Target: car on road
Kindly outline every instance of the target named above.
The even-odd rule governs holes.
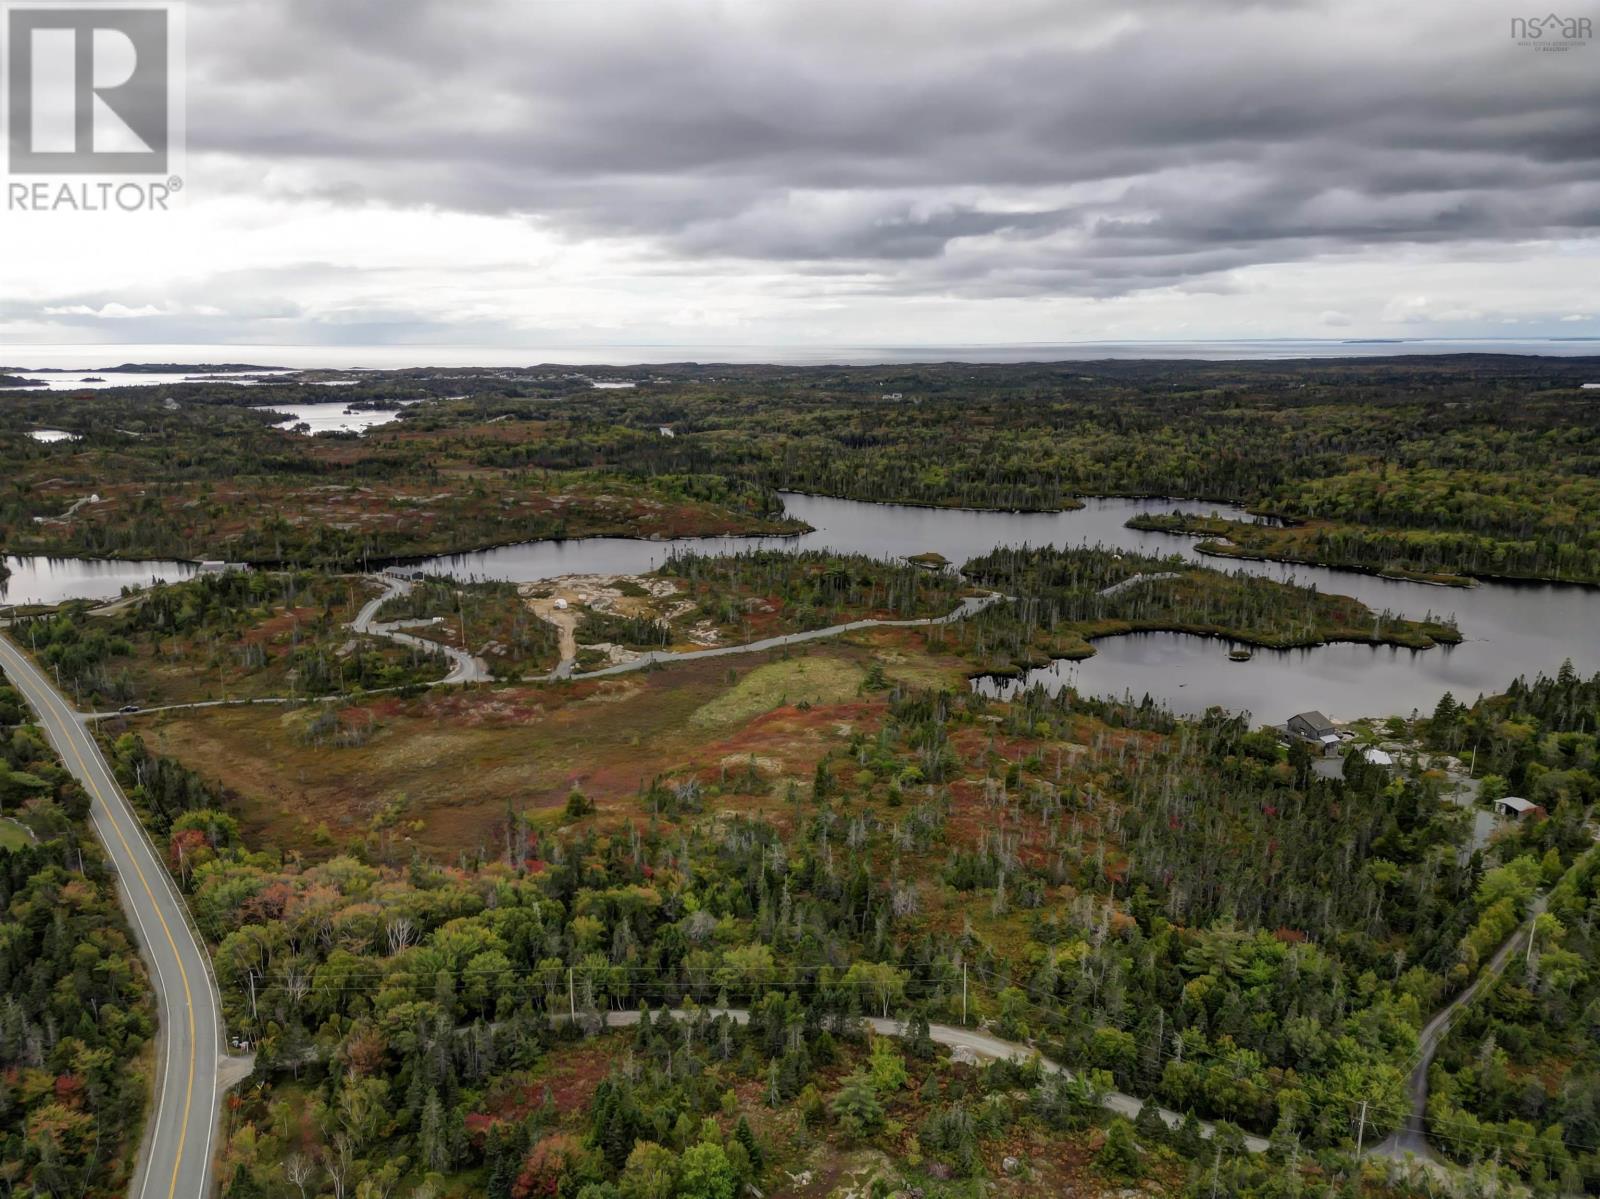
[[[141,708],[136,704],[127,704],[122,706],[118,709],[119,713],[127,714],[140,712]]]

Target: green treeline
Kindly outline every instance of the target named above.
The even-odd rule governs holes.
[[[1583,680],[1568,664],[1556,676],[1517,681],[1506,693],[1465,707],[1446,695],[1427,724],[1430,742],[1456,753],[1477,754],[1484,802],[1510,793],[1534,800],[1548,813],[1522,833],[1531,855],[1524,860],[1523,888],[1551,887],[1547,911],[1537,919],[1533,935],[1490,990],[1467,1009],[1443,1044],[1433,1067],[1429,1109],[1430,1133],[1443,1151],[1459,1161],[1499,1157],[1541,1188],[1559,1188],[1565,1193],[1593,1192],[1600,1183],[1600,949],[1600,855],[1593,850],[1592,806],[1600,794],[1600,676]],[[1500,898],[1491,894],[1482,919],[1491,920]]]
[[[1470,577],[1503,578],[1543,578],[1578,581],[1600,580],[1600,536],[1591,528],[1574,528],[1573,511],[1544,507],[1541,512],[1561,511],[1556,520],[1517,520],[1512,528],[1499,528],[1474,520],[1470,531],[1422,528],[1375,528],[1356,523],[1325,523],[1274,525],[1181,513],[1138,515],[1127,521],[1130,528],[1194,534],[1207,538],[1198,548],[1207,553],[1267,558],[1361,570],[1385,575],[1464,585]],[[1413,523],[1419,520],[1421,509],[1396,522]],[[1347,515],[1327,519],[1351,520]]]
[[[1343,780],[1325,780],[1235,718],[1178,724],[1153,755],[1108,740],[1094,774],[1063,773],[1059,752],[1009,757],[970,739],[975,728],[1046,743],[1083,720],[1071,699],[1034,693],[1007,709],[972,695],[891,696],[891,723],[824,764],[793,835],[757,819],[666,829],[643,817],[621,836],[555,835],[516,819],[507,827],[507,858],[444,869],[416,860],[392,867],[347,856],[300,868],[241,848],[227,822],[196,816],[210,831],[185,840],[185,875],[200,926],[213,937],[231,1025],[257,1040],[262,1066],[316,1080],[330,1113],[345,1109],[344,1089],[364,1082],[322,1065],[363,1053],[391,1116],[361,1135],[375,1162],[417,1153],[429,1094],[450,1098],[441,1118],[469,1126],[495,1073],[524,1067],[543,1048],[545,1015],[693,1001],[758,1006],[790,993],[796,1020],[849,1039],[849,1017],[920,1006],[940,1020],[958,1017],[962,969],[1002,1036],[1035,1036],[1061,1060],[1105,1069],[1117,1083],[1184,1108],[1317,1145],[1345,1142],[1358,1101],[1370,1103],[1369,1133],[1396,1120],[1417,1028],[1451,986],[1485,864],[1460,853],[1464,816],[1428,783],[1353,764]],[[785,1100],[804,1088],[817,1065],[789,1043],[770,1053],[731,1051],[748,1078],[765,1082],[775,1062]],[[971,841],[953,838],[950,781],[974,768],[988,771],[986,830]],[[1010,946],[932,928],[921,914],[945,888]],[[119,768],[130,781],[150,777],[147,754],[118,745]],[[641,797],[642,813],[661,810],[656,791],[679,800],[689,783],[662,781]],[[458,1137],[452,1166],[492,1165]]]
[[[1461,639],[1453,624],[1428,613],[1423,620],[1409,620],[1388,612],[1375,613],[1353,598],[1239,572],[1229,573],[1198,567],[1180,556],[1160,558],[1098,547],[1073,549],[1006,547],[967,562],[962,572],[973,582],[1015,598],[986,610],[956,634],[988,671],[1013,671],[1051,657],[1081,657],[1093,652],[1087,638],[1131,631],[1160,629],[1224,636],[1260,645],[1278,647],[1321,644],[1330,640],[1367,641],[1423,648]]]
[[[21,844],[0,839],[0,1181],[9,1195],[114,1197],[126,1193],[144,1118],[149,1077],[146,1049],[155,1032],[155,1016],[143,968],[117,905],[113,875],[88,829],[89,798],[56,759],[36,727],[20,725],[0,731],[0,816],[30,833]],[[0,722],[21,711],[20,699],[11,688],[0,686]]]
[[[235,572],[207,574],[129,594],[100,614],[87,602],[70,603],[53,612],[18,618],[9,632],[12,639],[32,652],[82,702],[116,704],[162,700],[176,687],[178,700],[203,698],[192,689],[215,682],[235,694],[251,689],[311,696],[404,685],[437,677],[443,671],[433,655],[373,639],[352,637],[347,626],[366,596],[357,580],[311,572]]]
[[[790,371],[729,387],[706,384],[599,397],[578,409],[541,405],[542,436],[516,451],[519,462],[559,469],[605,464],[642,476],[691,469],[750,479],[764,485],[868,500],[1050,511],[1077,506],[1079,496],[1113,494],[1189,497],[1251,505],[1298,519],[1321,519],[1373,533],[1409,533],[1383,556],[1416,559],[1414,569],[1598,580],[1600,425],[1576,386],[1586,367],[1576,362],[1473,358],[1282,364],[1119,363]],[[1351,559],[1352,565],[1383,566],[1371,546]],[[660,438],[654,426],[669,419],[676,436]],[[903,399],[882,399],[877,387],[893,388]]]
[[[650,649],[664,648],[674,640],[673,629],[668,622],[652,617],[586,609],[580,614],[575,631],[577,639],[584,645],[611,643],[633,648]]]
[[[229,806],[220,788],[178,761],[150,753],[142,738],[136,734],[126,733],[119,736],[112,749],[112,759],[124,783],[128,797],[138,808],[154,833],[166,837],[187,814],[221,812]]]
[[[886,619],[909,620],[948,615],[957,606],[964,586],[958,576],[944,571],[933,571],[902,561],[816,551],[757,550],[728,555],[703,555],[692,552],[676,552],[656,573],[682,581],[690,595],[699,602],[700,614],[720,625],[737,624],[749,614],[749,605],[773,601],[782,608],[785,627],[797,629],[823,628],[875,613]]]

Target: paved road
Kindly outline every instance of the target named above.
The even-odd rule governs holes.
[[[183,904],[87,728],[47,679],[4,634],[0,632],[0,666],[33,708],[52,745],[91,797],[91,817],[118,876],[120,895],[151,971],[157,994],[160,1020],[155,1101],[130,1195],[134,1199],[200,1199],[211,1192],[212,1140],[218,1117],[218,1070],[223,1038],[219,1004],[205,953],[186,921]]]

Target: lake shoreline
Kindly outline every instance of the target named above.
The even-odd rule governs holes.
[[[1533,576],[1504,575],[1462,571],[1457,582],[1360,565],[1318,561],[1218,548],[1227,545],[1204,533],[1145,526],[1130,522],[1124,526],[1136,532],[1191,538],[1195,552],[1211,557],[1310,568],[1454,590],[1469,590],[1483,583],[1510,586],[1554,586],[1600,591],[1600,582]],[[492,553],[520,547],[605,540],[657,543],[684,540],[712,540],[728,537],[798,538],[822,531],[801,519],[794,522],[801,527],[790,530],[763,529],[684,534],[675,537],[618,532],[597,532],[565,537],[504,539],[462,547],[434,549],[371,558],[368,564],[375,569],[409,566],[428,561]],[[901,500],[862,500],[842,495],[781,489],[779,495],[871,506],[877,509],[901,508],[928,513],[946,512],[988,516],[1050,516],[1084,511],[1094,502],[1222,504],[1265,519],[1288,519],[1222,499],[1128,493],[1081,494],[1073,506],[1041,508],[990,508]],[[162,559],[145,554],[79,554],[29,548],[21,552],[12,547],[9,556],[127,563],[170,560],[198,564],[209,559],[181,557]],[[285,569],[298,565],[285,559],[240,559],[252,568]]]
[[[1029,659],[1010,668],[970,671],[967,678],[1017,679],[1038,670],[1047,669],[1057,663],[1088,661],[1098,654],[1094,642],[1130,636],[1150,634],[1176,634],[1249,646],[1254,649],[1285,652],[1311,650],[1332,645],[1365,645],[1375,649],[1386,648],[1422,653],[1435,649],[1450,649],[1466,641],[1458,633],[1454,639],[1431,632],[1424,634],[1432,640],[1426,644],[1384,635],[1363,635],[1352,631],[1310,639],[1284,639],[1237,630],[1225,630],[1214,627],[1173,622],[1103,622],[1115,626],[1078,634],[1085,643],[1085,648]]]

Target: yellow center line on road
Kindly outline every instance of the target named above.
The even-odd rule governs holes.
[[[87,762],[73,733],[86,736],[61,698],[45,683],[42,692],[60,711],[56,718],[63,721],[63,739],[71,748],[81,770],[81,777],[93,796],[107,811],[111,826],[149,899],[151,908],[161,926],[178,967],[183,988],[189,1035],[189,1064],[182,1116],[167,1199],[176,1199],[176,1191],[190,1117],[197,1064],[197,1041],[192,995],[188,974],[171,929],[154,894],[153,890],[116,818],[114,803],[106,798]]]

